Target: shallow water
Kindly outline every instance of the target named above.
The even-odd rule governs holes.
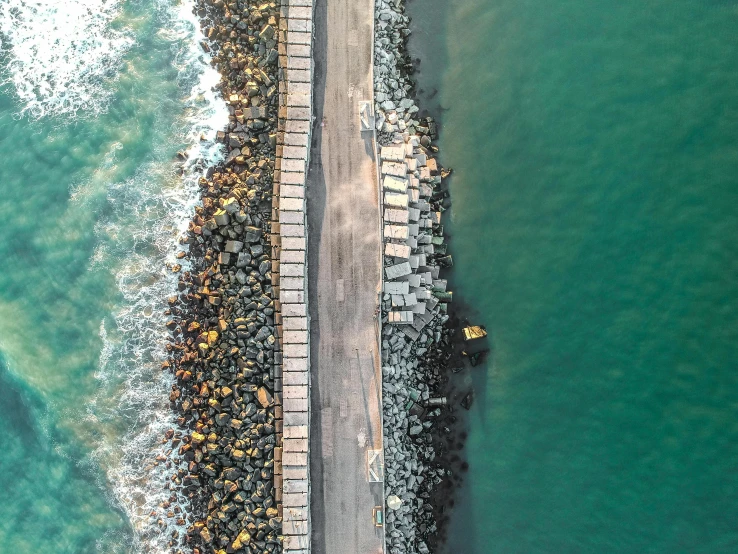
[[[169,470],[153,464],[162,432],[173,425],[166,401],[171,378],[159,368],[164,356],[163,312],[176,280],[164,267],[173,260],[196,195],[197,160],[220,155],[211,140],[199,141],[201,132],[211,139],[228,113],[210,90],[218,78],[199,49],[190,2],[78,0],[62,3],[12,0],[0,6],[0,38],[3,47],[0,77],[0,220],[4,225],[0,250],[0,419],[4,425],[4,455],[0,457],[0,551],[17,553],[112,553],[158,551],[169,536],[153,528],[148,513],[157,508]],[[189,162],[176,163],[176,152],[189,149]]]
[[[441,160],[455,169],[451,186],[453,203],[448,226],[455,263],[453,286],[491,333],[494,353],[488,365],[466,376],[477,394],[469,416],[468,471],[451,518],[449,550],[466,554],[631,552],[648,553],[730,553],[738,551],[738,374],[737,260],[738,202],[738,44],[734,39],[738,10],[734,2],[669,1],[600,3],[595,1],[413,0],[414,55],[421,55],[420,98],[442,118]]]

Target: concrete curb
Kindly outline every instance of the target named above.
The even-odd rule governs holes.
[[[310,552],[310,535],[311,531],[309,463],[310,417],[309,409],[310,387],[309,328],[307,301],[307,236],[305,190],[310,148],[313,111],[312,81],[313,77],[312,43],[313,39],[313,0],[282,0],[278,47],[280,68],[279,91],[279,120],[272,220],[272,247],[277,271],[273,275],[279,301],[277,322],[281,355],[276,370],[277,400],[281,405],[282,424],[278,428],[277,447],[275,451],[275,484],[280,514],[283,518],[283,551],[288,554],[306,554]]]

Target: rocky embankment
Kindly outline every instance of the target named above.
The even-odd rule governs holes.
[[[278,424],[274,396],[274,364],[278,349],[272,276],[273,261],[269,238],[278,110],[278,63],[277,36],[279,9],[275,2],[198,0],[197,11],[207,41],[202,44],[222,75],[221,91],[230,113],[227,129],[217,134],[227,153],[225,162],[209,169],[200,181],[202,204],[196,208],[179,257],[188,259],[192,267],[180,276],[178,295],[169,299],[170,359],[165,365],[176,376],[170,397],[181,431],[168,431],[166,439],[171,441],[171,463],[180,469],[171,477],[170,517],[182,532],[172,531],[172,549],[198,553],[261,553],[281,551],[280,536],[281,523],[274,483],[274,455]]]
[[[402,1],[377,0],[375,18],[375,121],[380,151],[383,204],[384,276],[382,307],[382,342],[386,518],[385,528],[389,553],[393,554],[430,553],[443,538],[444,508],[451,505],[454,478],[450,458],[463,444],[463,436],[455,437],[453,431],[456,419],[445,395],[448,387],[449,362],[454,352],[453,335],[449,306],[452,296],[440,271],[451,266],[441,220],[447,193],[443,182],[450,172],[442,169],[434,157],[438,150],[433,144],[437,134],[435,122],[429,117],[419,118],[420,111],[413,98],[412,65],[406,51],[406,40],[410,32]]]

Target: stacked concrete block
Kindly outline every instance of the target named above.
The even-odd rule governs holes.
[[[440,269],[435,248],[443,245],[441,221],[441,212],[433,210],[431,204],[434,187],[440,184],[440,178],[435,160],[428,156],[417,135],[396,134],[395,144],[381,147],[380,153],[383,220],[384,264],[383,308],[387,315],[386,323],[399,329],[413,341],[419,337],[423,329],[438,315],[445,311],[445,305],[439,303],[439,297],[444,298],[446,283],[437,279]]]
[[[310,550],[309,414],[310,397],[309,328],[307,300],[307,263],[306,182],[312,121],[312,84],[313,0],[283,0],[281,9],[279,55],[281,71],[279,83],[280,105],[273,213],[272,244],[279,262],[275,282],[279,297],[279,329],[281,365],[278,369],[282,419],[281,434],[278,438],[279,460],[275,459],[280,514],[283,518],[283,549],[286,554],[307,554]]]

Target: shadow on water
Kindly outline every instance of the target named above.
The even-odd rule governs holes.
[[[415,97],[420,108],[433,116],[439,124],[442,123],[442,114],[446,109],[441,102],[441,91],[444,75],[448,66],[448,54],[446,45],[448,12],[450,8],[448,0],[407,0],[407,13],[411,19],[411,34],[407,42],[408,53],[413,61],[414,71],[413,78],[416,84]]]
[[[317,370],[320,366],[320,333],[317,310],[318,306],[318,292],[316,286],[319,276],[319,247],[325,209],[326,193],[324,173],[321,155],[322,137],[322,126],[325,97],[326,73],[327,35],[326,31],[327,7],[325,2],[318,2],[314,11],[314,25],[315,35],[313,41],[314,67],[313,96],[314,116],[310,149],[310,161],[308,170],[306,187],[308,267],[308,288],[307,292],[309,306],[311,387],[310,402],[311,417],[310,422],[311,449],[310,454],[311,510],[311,550],[316,554],[321,554],[326,552],[325,527],[325,509],[323,484],[324,480],[322,423],[321,418],[321,389],[320,374]]]

